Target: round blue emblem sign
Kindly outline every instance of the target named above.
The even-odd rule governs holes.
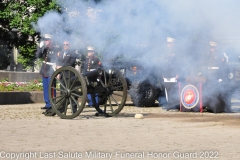
[[[184,107],[188,109],[194,108],[198,103],[199,101],[199,93],[197,89],[194,85],[187,85],[182,89],[181,94],[181,102]]]

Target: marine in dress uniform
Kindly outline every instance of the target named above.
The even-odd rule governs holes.
[[[225,72],[224,74],[225,59],[224,55],[218,52],[217,47],[217,43],[212,41],[210,43],[209,41],[210,49],[207,55],[207,64],[208,70],[207,75],[207,79],[210,81],[217,81],[215,82],[222,81],[224,77]]]
[[[177,94],[175,94],[175,90],[178,91],[175,87],[175,84],[177,83],[171,83],[173,82],[177,82],[177,81],[179,77],[179,70],[180,64],[177,62],[180,62],[180,59],[179,59],[175,49],[175,39],[170,37],[167,37],[167,47],[165,51],[163,53],[161,57],[161,68],[162,74],[161,72],[162,78],[163,85],[162,83],[162,85],[165,91],[161,92],[164,94],[158,97],[159,105],[164,109],[176,111],[180,110],[179,109],[179,105],[175,105],[175,99],[178,99]]]
[[[90,46],[88,46],[87,49],[87,55],[84,66],[84,72],[87,72],[92,71],[100,67],[101,67],[101,62],[99,58],[95,56],[94,55],[94,47]],[[90,106],[94,106],[98,112],[103,112],[96,106],[98,106],[98,96],[97,94],[93,95],[95,94],[87,94],[88,100],[88,105]],[[94,104],[93,100],[95,97],[95,101],[97,104]]]
[[[45,34],[44,37],[44,45],[39,48],[38,49],[36,53],[36,57],[42,59],[43,61],[40,71],[41,76],[42,74],[43,91],[45,106],[40,109],[51,109],[51,106],[48,93],[48,87],[50,84],[50,80],[56,66],[56,48],[53,47],[52,42],[52,36],[49,34]],[[56,95],[56,91],[54,89],[52,93],[52,94]]]
[[[171,78],[175,78],[177,81],[178,77],[178,70],[179,66],[177,66],[177,61],[178,61],[175,48],[175,39],[171,38],[172,37],[167,37],[167,49],[164,54],[163,52],[162,59],[162,68],[161,66],[162,72],[162,77],[165,79],[169,80]]]
[[[203,101],[204,106],[209,110],[215,113],[224,112],[231,112],[231,93],[230,88],[227,81],[226,80],[227,74],[225,66],[226,60],[224,56],[224,55],[218,52],[217,47],[218,43],[212,41],[210,42],[209,43],[210,47],[209,51],[207,55],[206,62],[205,62],[207,67],[206,78],[207,80],[205,85],[204,86],[203,90],[204,94]]]
[[[94,70],[100,67],[101,66],[101,62],[99,58],[95,56],[94,55],[94,47],[90,46],[88,46],[87,49],[88,54],[85,62],[84,71],[87,72]]]

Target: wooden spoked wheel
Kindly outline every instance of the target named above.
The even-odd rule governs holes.
[[[86,84],[84,78],[75,68],[70,67],[66,66],[68,67],[62,67],[56,70],[53,74],[50,81],[50,85],[48,91],[49,95],[51,95],[50,102],[52,106],[53,111],[61,118],[66,119],[72,119],[78,116],[82,111],[84,109],[87,98],[87,89]],[[57,95],[54,95],[54,92],[57,92]]]
[[[123,108],[126,102],[127,96],[127,83],[125,78],[123,75],[123,73],[118,70],[114,68],[104,68],[104,71],[102,76],[99,80],[101,86],[107,89],[107,93],[104,95],[99,94],[98,96],[100,105],[100,108],[108,114],[112,116],[117,115]]]

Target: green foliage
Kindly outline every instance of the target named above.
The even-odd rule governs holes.
[[[26,0],[22,1],[16,0],[6,0],[5,4],[4,2],[0,3],[0,10],[1,8],[0,17],[0,23],[3,27],[0,27],[0,39],[6,42],[10,47],[15,46],[20,49],[20,53],[21,55],[18,60],[20,62],[25,66],[29,65],[34,61],[37,41],[39,37],[39,33],[36,32],[31,24],[37,22],[38,18],[42,17],[47,11],[52,10],[60,10],[57,5],[55,0]],[[17,29],[18,33],[11,32],[13,28]]]
[[[8,82],[8,78],[3,78],[5,79],[1,79],[0,82]]]
[[[25,66],[33,66],[34,61],[35,57],[35,56],[36,55],[31,53],[35,53],[36,49],[37,46],[35,44],[31,44],[27,43],[28,44],[25,44],[21,46],[19,46],[20,54],[18,58],[18,62],[19,62]],[[31,60],[25,58],[25,57],[29,57]]]

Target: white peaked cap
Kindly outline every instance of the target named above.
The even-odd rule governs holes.
[[[47,39],[52,39],[52,35],[48,34],[44,34],[44,38]]]
[[[168,43],[172,43],[175,42],[175,39],[170,37],[167,37],[167,41]]]
[[[94,49],[94,47],[90,46],[88,46],[87,49],[89,51],[93,51]]]
[[[209,44],[210,46],[215,47],[217,46],[217,43],[212,41],[210,41]]]

